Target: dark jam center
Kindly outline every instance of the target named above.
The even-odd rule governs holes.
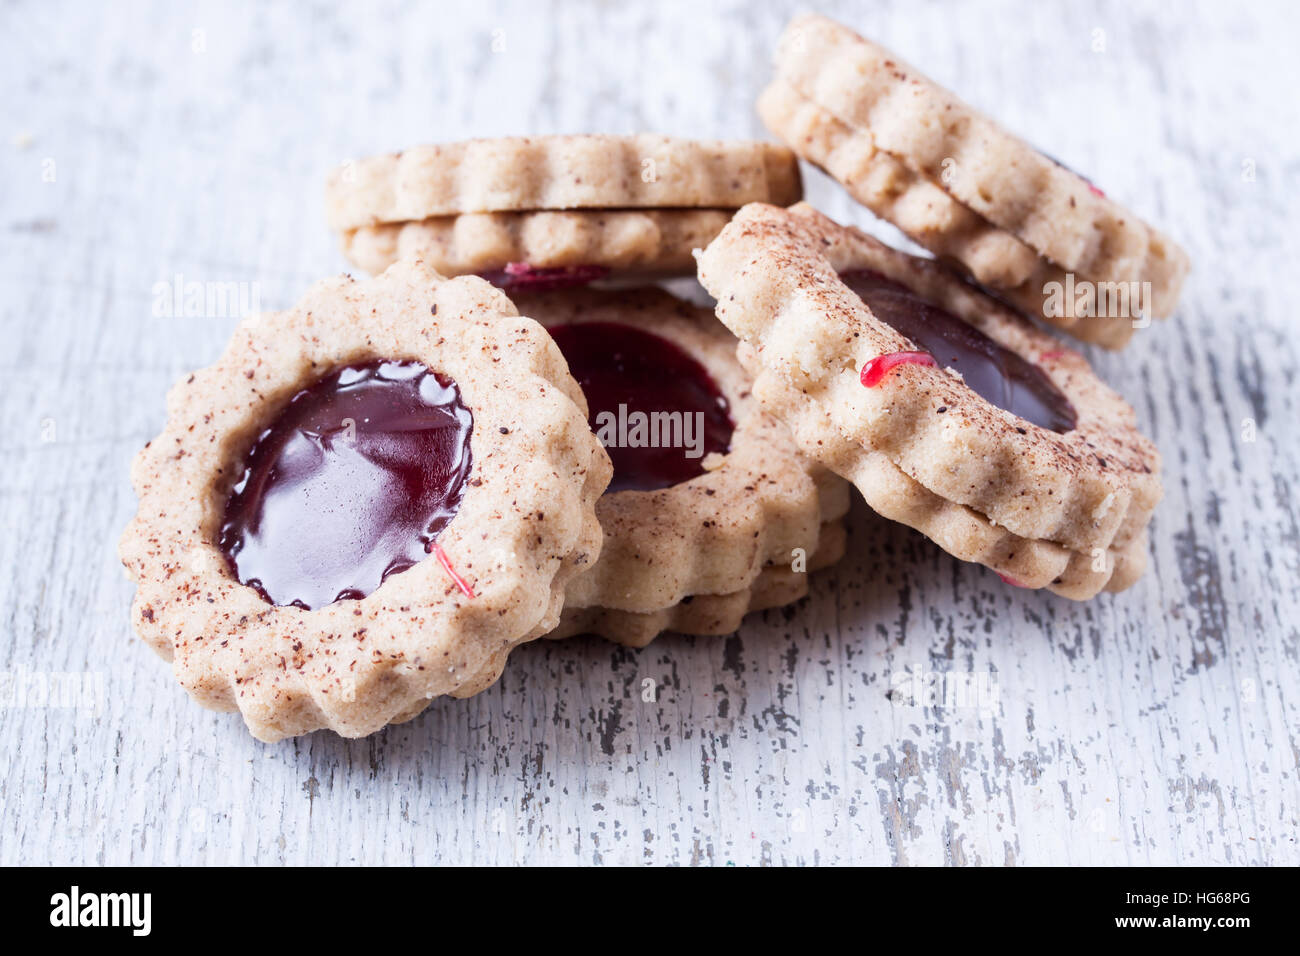
[[[457,512],[471,465],[472,416],[454,382],[414,362],[378,362],[343,368],[295,395],[279,418],[258,439],[249,456],[246,470],[227,503],[220,543],[240,582],[255,588],[272,604],[318,608],[336,601],[366,597],[389,576],[408,569],[426,556],[437,536]]]
[[[614,474],[607,491],[660,489],[686,481],[703,473],[703,459],[712,452],[727,453],[733,430],[726,400],[704,367],[671,341],[629,326],[605,321],[560,325],[549,329],[588,400],[590,425],[605,446],[613,462]]]
[[[962,374],[966,384],[988,401],[1040,427],[1063,433],[1075,428],[1076,413],[1070,402],[1039,367],[1000,345],[969,324],[919,296],[907,288],[871,270],[856,270],[840,276],[847,286],[861,298],[874,315],[934,357],[940,367],[949,367]]]

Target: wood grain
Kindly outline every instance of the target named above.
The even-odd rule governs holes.
[[[116,539],[135,505],[126,476],[130,455],[159,429],[168,382],[216,357],[236,319],[155,316],[157,282],[251,282],[264,308],[288,306],[312,280],[345,267],[322,221],[320,185],[334,162],[415,142],[523,132],[647,131],[706,136],[762,135],[753,107],[774,41],[795,3],[422,5],[185,4],[132,0],[110,6],[30,2],[0,11],[0,70],[7,96],[0,160],[0,308],[4,327],[0,566],[1,672],[58,683],[68,700],[6,699],[0,714],[0,863],[79,863],[1131,864],[1295,864],[1300,762],[1300,518],[1297,511],[1297,317],[1292,303],[1300,159],[1291,93],[1300,86],[1295,7],[1280,3],[1097,3],[824,3],[821,8],[886,43],[1180,238],[1196,263],[1179,314],[1116,355],[1094,354],[1100,373],[1130,398],[1165,455],[1167,496],[1156,515],[1150,572],[1131,592],[1082,604],[1013,589],[857,507],[850,556],[799,607],[758,615],[727,639],[666,638],[637,653],[590,639],[523,647],[498,685],[471,701],[439,700],[417,721],[358,742],[320,734],[275,747],[252,741],[236,718],[196,708],[127,626],[130,591],[115,558]],[[898,238],[813,172],[808,197],[828,214]],[[910,676],[938,675],[955,697],[937,707],[909,699]]]

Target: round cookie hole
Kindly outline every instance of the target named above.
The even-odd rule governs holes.
[[[436,538],[458,512],[472,467],[471,438],[473,417],[455,381],[416,362],[378,360],[339,368],[297,393],[257,439],[246,458],[244,472],[226,500],[219,545],[238,581],[257,590],[270,604],[313,610],[338,601],[363,599],[388,579],[438,551]]]
[[[727,400],[705,367],[672,341],[631,326],[613,322],[595,321],[554,325],[549,330],[586,397],[589,408],[589,424],[613,461],[614,475],[606,493],[631,490],[653,491],[679,484],[704,473],[704,461],[711,453],[728,453],[734,428]]]

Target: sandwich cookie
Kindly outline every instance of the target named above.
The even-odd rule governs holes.
[[[756,200],[787,206],[802,197],[797,158],[786,147],[762,142],[699,141],[650,135],[578,135],[486,139],[421,147],[345,165],[332,175],[326,189],[326,219],[340,235],[345,255],[360,268],[376,274],[401,257],[419,256],[446,275],[481,274],[505,288],[544,288],[588,282],[615,273],[689,274],[693,269],[692,251],[708,244],[740,205]]]
[[[699,280],[717,301],[717,315],[742,341],[739,357],[754,376],[753,393],[767,411],[783,421],[804,453],[853,482],[876,512],[914,527],[959,558],[984,564],[1015,584],[1081,598],[1132,583],[1145,565],[1145,527],[1162,493],[1156,448],[1138,431],[1132,409],[1092,373],[1085,360],[1013,311],[934,262],[895,251],[855,229],[840,226],[803,203],[788,210],[755,203],[743,209],[700,257]]]
[[[220,360],[177,383],[168,396],[166,425],[133,462],[132,479],[140,504],[120,543],[121,560],[138,587],[131,615],[138,636],[171,662],[179,682],[205,707],[240,712],[254,736],[268,742],[326,727],[353,738],[416,716],[435,696],[472,696],[497,680],[510,649],[555,629],[570,580],[597,560],[602,540],[594,506],[611,478],[610,460],[588,428],[585,400],[551,337],[488,282],[472,277],[446,280],[423,262],[407,261],[364,283],[346,277],[320,282],[289,312],[251,317],[240,326]]]
[[[776,76],[759,100],[758,109],[768,128],[802,156],[841,182],[857,200],[941,258],[956,265],[991,292],[1027,314],[1084,341],[1119,349],[1151,318],[1171,315],[1190,262],[1182,248],[1106,195],[1092,183],[1010,133],[893,54],[826,17],[805,14],[792,21],[781,38],[775,60]]]

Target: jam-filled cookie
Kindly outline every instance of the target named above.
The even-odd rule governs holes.
[[[889,52],[828,18],[807,14],[789,23],[776,54],[776,78],[760,97],[758,109],[767,126],[798,153],[843,183],[854,197],[935,254],[958,264],[981,284],[1026,313],[1084,340],[1114,348],[1122,347],[1141,323],[1173,312],[1189,263],[1182,248],[1108,197],[1092,183],[1021,140]]]
[[[876,512],[917,528],[959,558],[985,564],[1022,587],[1048,587],[1075,599],[1129,584],[1141,571],[1145,558],[1145,528],[1161,493],[1158,452],[1137,430],[1133,410],[1093,374],[1084,359],[1020,316],[933,262],[895,251],[855,229],[844,228],[802,203],[787,210],[756,203],[744,208],[700,257],[700,281],[717,300],[717,316],[744,341],[739,356],[755,376],[754,396],[789,427],[803,451],[855,483]]]
[[[806,593],[807,572],[834,563],[845,547],[841,519],[849,507],[847,483],[798,451],[787,429],[760,409],[750,393],[750,379],[735,358],[737,339],[710,313],[655,287],[617,290],[574,289],[515,295],[515,305],[548,329],[586,396],[590,427],[611,457],[615,475],[595,508],[605,536],[601,556],[588,571],[568,583],[563,617],[553,637],[593,631],[621,643],[643,646],[665,628],[688,633],[731,633],[746,612],[796,600]]]
[[[422,257],[445,275],[482,274],[506,288],[535,288],[584,282],[613,272],[686,273],[693,269],[692,251],[709,243],[738,207],[752,200],[787,205],[801,198],[797,157],[784,146],[758,142],[700,141],[654,136],[579,135],[486,139],[408,149],[400,154],[375,157],[342,167],[331,176],[326,191],[327,219],[341,235],[344,254],[357,266],[375,274],[405,255]]]
[[[137,634],[173,663],[179,682],[205,707],[240,711],[255,737],[269,741],[326,727],[353,738],[415,716],[437,695],[470,696],[498,678],[509,650],[556,627],[569,580],[596,560],[602,542],[594,505],[611,477],[609,459],[587,427],[585,401],[554,342],[536,322],[520,317],[505,295],[480,278],[444,279],[422,262],[410,261],[364,283],[345,278],[320,282],[292,311],[247,319],[219,360],[171,389],[165,428],[135,459],[131,473],[140,508],[121,539],[120,557],[138,587],[132,613]]]
[[[708,244],[734,215],[734,209],[622,209],[475,213],[359,228],[342,233],[343,254],[361,269],[376,274],[398,259],[415,256],[434,262],[445,275],[483,274],[497,284],[510,287],[562,279],[573,285],[583,278],[584,268],[591,279],[603,278],[610,273],[627,271],[675,274],[693,269],[692,251]]]

